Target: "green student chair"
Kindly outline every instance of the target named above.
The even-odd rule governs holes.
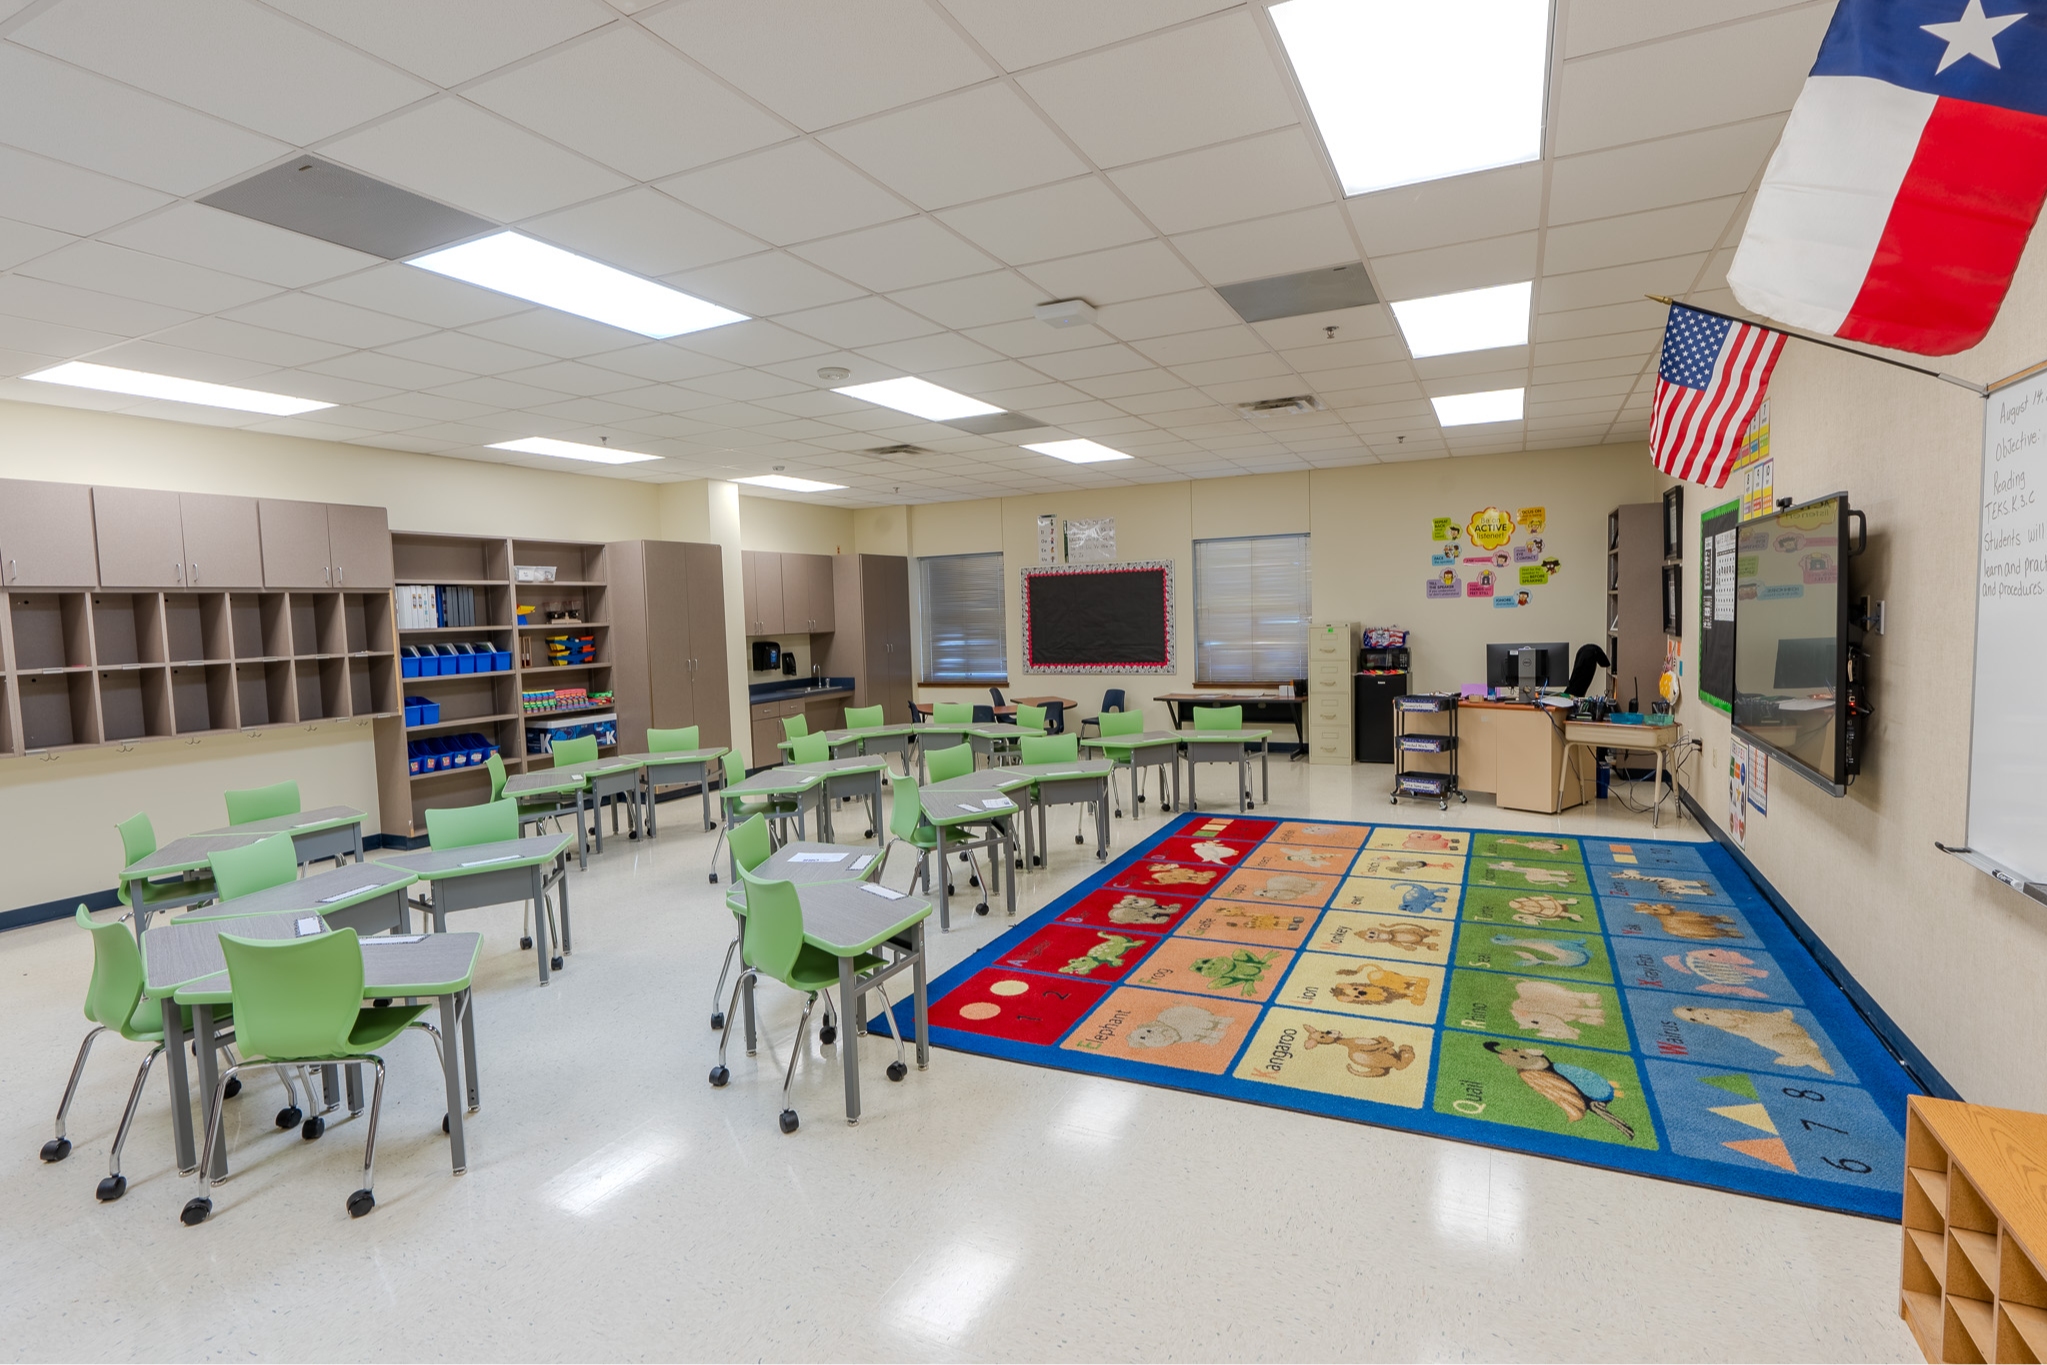
[[[1146,725],[1141,711],[1119,712],[1104,711],[1099,718],[1100,737],[1106,739],[1143,733]],[[1143,800],[1140,779],[1134,760],[1134,750],[1128,747],[1106,746],[1100,751],[1113,765],[1128,770],[1132,795],[1132,809],[1136,813]],[[1114,813],[1120,818],[1125,814],[1119,807]]]
[[[497,799],[487,803],[465,807],[431,808],[425,812],[430,847],[436,851],[457,849],[513,840],[521,837],[525,817],[512,799]],[[531,900],[522,902],[522,926],[519,946],[523,951],[533,948],[530,925],[533,908]],[[553,943],[559,945],[561,940],[553,904],[542,895]],[[558,954],[552,964],[555,970],[561,970],[561,960]]]
[[[773,796],[760,798],[722,798],[726,816],[712,850],[709,882],[718,883],[717,859],[719,850],[726,844],[728,830],[734,823],[759,815],[772,822],[777,833],[775,841],[778,845],[789,818],[800,816],[801,804],[799,796]],[[728,750],[721,758],[722,774],[721,793],[744,781],[746,776],[743,763],[736,751]],[[737,871],[736,854],[732,870]]]
[[[1197,730],[1241,730],[1243,726],[1243,707],[1239,705],[1219,707],[1209,707],[1195,706],[1190,708],[1193,726]]]
[[[165,1045],[161,1005],[144,997],[144,966],[137,943],[118,921],[95,923],[83,903],[76,908],[75,922],[92,936],[94,963],[83,1012],[92,1025],[80,1046],[56,1116],[54,1137],[43,1145],[39,1156],[46,1163],[63,1161],[73,1147],[66,1133],[66,1120],[91,1049],[101,1034],[110,1031],[127,1041],[151,1045],[137,1071],[111,1151],[108,1176],[98,1183],[95,1196],[104,1203],[122,1198],[128,1185],[121,1171],[121,1157],[152,1067]],[[290,1105],[279,1117],[290,1116],[287,1127],[300,1120],[296,1090],[283,1072]],[[216,1009],[216,1041],[232,1027],[231,1015],[225,1009]],[[233,1098],[241,1089],[239,1080],[224,1089],[223,1098]],[[184,1029],[191,1029],[190,1009],[180,1011]]]
[[[848,707],[845,712],[846,728],[853,729],[878,728],[886,725],[885,708],[879,705],[864,707]]]
[[[782,718],[782,725],[785,739],[795,739],[807,736],[810,734],[806,717],[799,715]]]
[[[970,774],[974,771],[974,752],[970,744],[960,744],[949,748],[932,751],[926,755],[927,771],[930,783],[935,784]],[[960,852],[959,858],[970,865],[970,885],[978,888],[985,885],[977,857],[970,848]],[[985,913],[986,900],[976,906],[978,913]]]
[[[667,729],[649,728],[647,732],[647,749],[649,753],[668,753],[693,751],[701,747],[699,725]]]
[[[1079,737],[1071,733],[1039,737],[1024,737],[1020,742],[1020,762],[1024,765],[1051,763],[1075,763],[1079,761]],[[1054,800],[1047,804],[1070,804],[1076,807],[1076,845],[1086,843],[1082,830],[1086,811],[1094,811],[1097,801],[1089,800]],[[1046,800],[1034,783],[1033,792],[1037,800]],[[1050,851],[1046,849],[1037,854],[1039,858],[1047,857]]]
[[[830,759],[829,743],[823,734],[803,734],[789,737],[788,744],[789,761],[793,764],[807,764],[825,762]]]
[[[189,872],[178,879],[162,881],[121,881],[116,889],[119,902],[131,908],[134,931],[138,939],[147,928],[151,914],[204,904],[215,899],[217,894],[211,875]],[[159,847],[150,818],[146,813],[140,813],[115,825],[123,846],[123,868],[157,851]]]
[[[735,872],[754,871],[773,854],[774,845],[766,817],[757,813],[731,829],[730,836]],[[712,997],[711,1027],[715,1030],[723,1028],[725,1017],[720,1005],[734,954],[740,946],[745,911],[744,886],[739,885],[725,896],[727,905],[735,917],[735,935],[728,947]]]
[[[1225,764],[1237,768],[1240,813],[1252,806],[1251,793],[1250,752],[1247,745],[1189,744],[1186,753],[1189,781],[1187,806],[1190,810],[1195,808],[1194,769],[1197,764]],[[1236,705],[1221,707],[1191,707],[1194,730],[1241,730],[1243,726],[1243,706]],[[1233,756],[1223,757],[1219,751],[1231,749]]]
[[[600,757],[598,740],[593,735],[554,741],[550,750],[554,767],[564,767],[582,763],[597,761]]]
[[[289,833],[278,833],[239,848],[209,854],[208,860],[221,901],[228,901],[295,880],[299,873],[294,844]]]
[[[864,755],[895,753],[901,754],[905,773],[911,771],[910,746],[912,736],[899,734],[886,736],[867,736],[860,741],[860,752]],[[885,706],[874,705],[866,707],[848,707],[845,713],[845,724],[847,729],[867,729],[887,726]]]
[[[932,722],[944,724],[971,724],[973,719],[973,707],[972,703],[950,702],[934,702],[932,709]]]
[[[301,812],[303,808],[298,786],[295,781],[284,781],[266,787],[225,791],[224,796],[230,826]]]
[[[725,1063],[732,1016],[737,1012],[740,993],[764,975],[805,994],[806,999],[785,1075],[780,1127],[784,1134],[797,1132],[800,1120],[789,1099],[796,1061],[807,1049],[809,1018],[821,995],[826,1001],[826,1022],[820,1032],[820,1042],[828,1045],[837,1040],[830,991],[839,984],[840,958],[805,941],[802,907],[795,886],[786,880],[766,880],[747,870],[741,873],[747,906],[742,922],[742,970],[727,1008],[717,1064],[708,1077],[714,1087],[724,1087],[730,1079]],[[897,1056],[885,1072],[892,1082],[901,1082],[908,1073],[901,1036],[885,988],[875,985],[897,1045]],[[879,956],[863,952],[851,958],[855,974],[883,965]]]
[[[445,1069],[446,1057],[438,1031],[421,1018],[430,1004],[363,1006],[364,971],[358,937],[352,928],[296,939],[258,941],[225,934],[219,938],[235,1002],[237,1036],[248,1060],[225,1067],[219,1084],[223,1088],[242,1065],[258,1063],[297,1067],[365,1062],[375,1068],[361,1187],[346,1199],[350,1217],[362,1217],[374,1208],[373,1181],[375,1148],[385,1082],[386,1065],[379,1053],[409,1028],[420,1028],[432,1037]],[[198,1169],[203,1191],[220,1133],[220,1095],[217,1091]],[[213,1199],[203,1194],[187,1202],[180,1217],[187,1226],[197,1225],[212,1213]]]
[[[1042,735],[1046,731],[1047,707],[1019,704],[1015,707],[1014,722],[1020,730],[1035,731]]]
[[[571,794],[565,798],[552,795],[532,798],[515,798],[519,833],[522,837],[529,826],[537,830],[545,821],[554,820],[557,833],[561,831],[561,819],[576,814],[578,807],[575,796]],[[490,803],[504,799],[508,776],[502,757],[494,751],[485,762],[490,778]]]
[[[872,877],[879,882],[890,852],[899,843],[917,852],[918,862],[908,887],[913,890],[920,886],[929,894],[930,884],[930,855],[937,845],[936,830],[925,818],[918,785],[913,778],[889,773],[887,777],[891,795],[889,838],[874,866]]]

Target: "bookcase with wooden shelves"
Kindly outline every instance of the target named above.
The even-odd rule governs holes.
[[[2047,1116],[1912,1096],[1907,1112],[1900,1312],[1929,1362],[2038,1362],[2047,1358],[2047,1169]]]
[[[390,592],[225,590],[143,591],[83,588],[8,591],[0,618],[0,670],[4,670],[4,696],[0,696],[0,754],[26,754],[232,733],[345,719],[375,719],[399,712],[398,672]]]
[[[510,670],[401,679],[403,692],[438,704],[437,721],[407,727],[402,712],[375,728],[383,834],[410,839],[424,834],[426,808],[477,804],[489,798],[489,775],[483,766],[410,773],[409,741],[440,735],[478,732],[496,747],[509,773],[545,769],[553,764],[548,754],[527,751],[523,693],[550,687],[583,687],[592,692],[609,690],[612,659],[606,615],[608,586],[605,547],[601,544],[394,531],[392,543],[396,584],[473,589],[476,625],[404,627],[396,632],[401,645],[482,641],[511,656]],[[567,633],[593,635],[595,656],[589,664],[548,665],[544,637]],[[546,566],[556,571],[553,581],[521,582],[514,577],[520,566]],[[572,611],[580,620],[545,622],[548,611]],[[521,607],[531,608],[542,618],[522,625],[516,618]],[[574,711],[552,711],[545,716],[575,715]]]

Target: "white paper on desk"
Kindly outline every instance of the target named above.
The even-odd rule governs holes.
[[[842,853],[799,852],[791,855],[788,861],[792,863],[828,864],[842,862],[850,855]]]
[[[504,855],[498,857],[461,863],[460,868],[471,868],[518,860],[521,855]]]
[[[300,937],[316,935],[326,932],[326,926],[318,916],[307,916],[298,918],[295,922],[295,935]]]
[[[851,865],[850,870],[858,872],[863,870],[874,861],[874,855],[859,856]]]
[[[377,889],[379,884],[369,884],[362,886],[356,887],[319,900],[318,904],[327,905],[360,893]]]
[[[406,936],[374,936],[361,938],[360,943],[365,946],[374,945],[409,944],[421,942],[427,936],[422,934],[417,934]]]
[[[981,804],[983,809],[996,810],[1007,810],[1014,809],[1014,804],[1006,799],[996,799],[994,800],[984,800]]]
[[[893,901],[905,898],[905,893],[896,891],[877,883],[860,883],[859,889],[871,894]]]

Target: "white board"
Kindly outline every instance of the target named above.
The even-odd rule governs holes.
[[[1991,394],[1985,416],[1968,827],[1969,851],[2028,883],[2047,883],[2047,373]]]

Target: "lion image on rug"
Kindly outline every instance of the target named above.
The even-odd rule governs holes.
[[[1403,1001],[1419,1006],[1426,1005],[1430,982],[1425,978],[1414,978],[1380,967],[1337,969],[1335,975],[1343,977],[1357,977],[1362,971],[1367,979],[1363,982],[1347,982],[1334,985],[1331,989],[1333,998],[1347,1003],[1367,1005],[1387,1005]]]

